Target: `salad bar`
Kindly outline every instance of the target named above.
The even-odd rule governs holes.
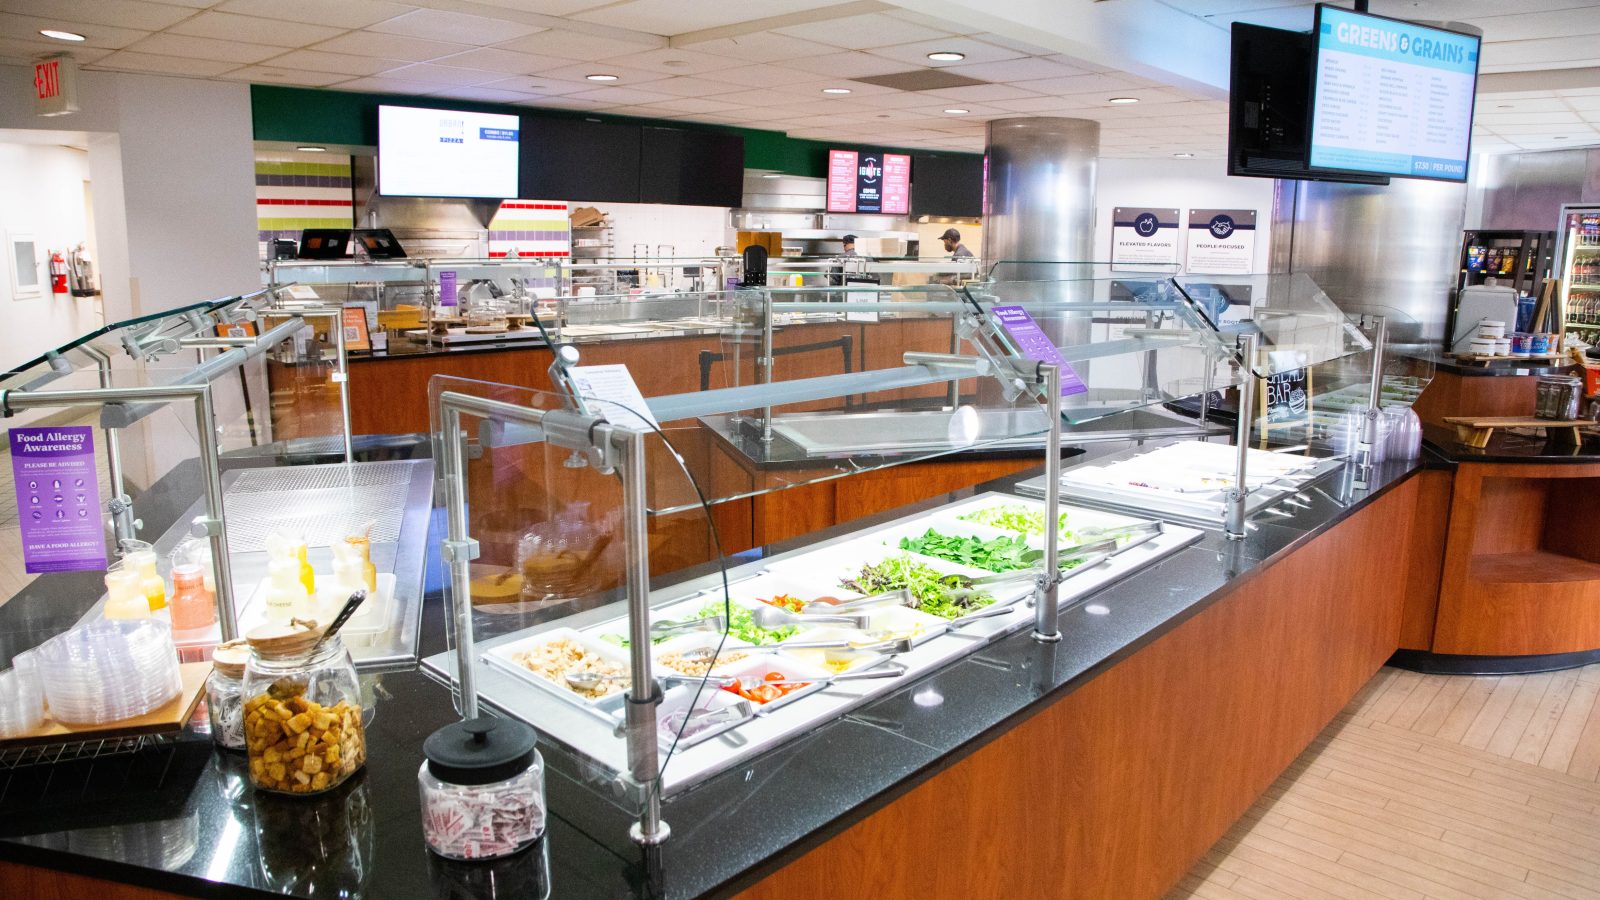
[[[664,699],[657,709],[665,793],[669,796],[797,736],[1032,623],[1035,580],[1043,565],[1044,505],[1038,501],[987,492],[964,501],[665,589],[652,601],[651,652]],[[629,667],[628,624],[615,604],[491,639],[479,645],[475,670],[481,702],[522,720],[599,766],[587,774],[620,786],[615,774],[627,770],[622,730]],[[1066,506],[1058,521],[1063,604],[1071,603],[1196,541],[1201,531],[1115,513]],[[428,671],[448,681],[454,677],[455,654],[446,652],[424,660]]]

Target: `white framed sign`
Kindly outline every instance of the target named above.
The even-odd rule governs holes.
[[[1250,274],[1254,269],[1257,211],[1238,209],[1191,209],[1188,213],[1186,271],[1191,274]]]
[[[35,298],[41,296],[43,282],[37,242],[32,234],[9,233],[7,237],[7,257],[11,267],[13,298],[17,300]]]
[[[1116,270],[1135,270],[1174,265],[1179,262],[1178,254],[1180,211],[1174,208],[1113,207],[1111,269]]]

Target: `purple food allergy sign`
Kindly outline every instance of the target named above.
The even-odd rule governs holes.
[[[12,466],[26,572],[31,574],[104,569],[107,561],[96,470],[92,426],[11,428],[9,435]]]
[[[1053,364],[1059,367],[1062,385],[1062,397],[1087,392],[1087,387],[1075,371],[1064,359],[1059,350],[1022,306],[1015,305],[993,307],[991,312],[1010,337],[1023,356],[1037,362]]]

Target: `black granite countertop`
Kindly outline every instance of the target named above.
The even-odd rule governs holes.
[[[1423,423],[1423,434],[1426,444],[1443,458],[1453,463],[1516,463],[1535,464],[1600,463],[1600,433],[1591,430],[1585,434],[1579,446],[1565,445],[1552,438],[1548,432],[1499,428],[1495,430],[1486,447],[1474,448],[1458,442],[1454,428],[1432,423]]]
[[[246,785],[239,756],[215,752],[204,735],[92,764],[68,761],[0,770],[0,859],[204,897],[264,896],[401,898],[698,896],[727,894],[749,885],[938,773],[1207,607],[1228,588],[1336,523],[1417,470],[1417,462],[1392,462],[1374,470],[1362,488],[1348,465],[1301,491],[1305,502],[1256,519],[1247,540],[1231,543],[1218,532],[1062,611],[1060,644],[1041,644],[1019,631],[665,803],[663,813],[673,835],[647,855],[628,839],[629,814],[569,774],[583,771],[583,763],[547,745],[550,829],[535,848],[507,860],[471,864],[442,862],[423,849],[415,778],[424,737],[455,717],[449,691],[416,670],[363,677],[370,713],[368,762],[363,773],[330,795],[302,799],[255,795]],[[423,654],[445,649],[435,523],[423,628]],[[766,549],[774,553],[970,495],[966,490]],[[36,643],[51,624],[29,621],[30,604],[0,606],[0,633],[19,632]],[[40,588],[63,607],[90,603],[68,587],[63,593]],[[1127,448],[1095,445],[1079,461]],[[1027,473],[974,489],[1005,489]]]

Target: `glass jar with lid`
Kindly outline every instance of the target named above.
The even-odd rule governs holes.
[[[221,748],[244,751],[246,747],[243,722],[243,679],[250,652],[247,641],[240,639],[220,644],[213,652],[213,670],[207,681],[207,712],[213,741]]]
[[[337,635],[321,641],[323,630],[314,623],[294,619],[286,625],[262,625],[245,636],[251,648],[242,684],[244,733],[252,785],[259,790],[296,794],[321,793],[340,784],[364,764],[366,751],[360,701],[360,687],[351,656]]]
[[[425,759],[418,774],[425,842],[434,853],[455,860],[488,859],[512,855],[533,844],[545,831],[544,763],[536,748],[536,732],[529,726],[516,720],[480,717],[438,728],[423,744]]]

